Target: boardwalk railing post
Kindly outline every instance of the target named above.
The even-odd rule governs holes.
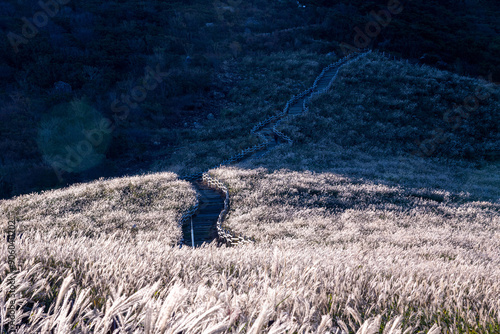
[[[191,219],[191,233],[192,245],[193,249],[195,245],[194,244],[194,233],[193,229],[192,216]]]

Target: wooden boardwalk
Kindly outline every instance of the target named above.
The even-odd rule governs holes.
[[[224,199],[223,194],[210,188],[199,180],[193,182],[200,195],[198,211],[193,215],[192,220],[194,239],[194,247],[198,247],[205,243],[209,243],[218,238],[217,237],[216,223],[220,213],[224,207]],[[188,220],[183,226],[184,245],[193,247],[191,231],[191,220]]]
[[[198,247],[205,243],[210,243],[218,238],[216,227],[219,215],[224,208],[224,199],[223,194],[209,187],[199,179],[192,182],[201,196],[199,203],[198,209],[194,215],[183,224],[183,231],[184,245],[194,247]],[[318,94],[325,91],[336,76],[340,67],[346,64],[347,59],[343,59],[320,74],[317,79],[317,83],[313,90],[307,95],[297,99],[289,105],[287,116],[292,116],[300,114],[304,112],[304,101],[314,94]],[[268,152],[275,147],[282,141],[273,130],[274,125],[278,119],[278,117],[264,126],[258,131],[260,136],[268,142],[266,148],[244,157],[244,159],[260,157]]]

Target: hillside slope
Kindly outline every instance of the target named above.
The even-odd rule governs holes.
[[[256,244],[229,248],[212,245],[196,249],[170,247],[177,238],[174,222],[182,212],[194,204],[194,193],[187,183],[178,181],[172,173],[147,176],[133,180],[99,181],[87,186],[29,195],[0,203],[3,209],[16,206],[20,217],[19,230],[25,231],[16,243],[20,273],[17,277],[22,311],[31,316],[20,332],[35,332],[47,327],[62,331],[106,333],[114,329],[129,332],[239,333],[332,332],[375,332],[384,329],[389,333],[408,332],[497,333],[500,329],[500,310],[497,297],[500,293],[500,204],[498,200],[498,162],[483,159],[479,168],[462,155],[432,158],[412,155],[409,142],[401,148],[395,142],[387,141],[383,132],[365,127],[366,135],[353,144],[341,140],[345,130],[358,125],[354,115],[346,111],[367,88],[359,79],[366,79],[374,70],[402,66],[374,55],[353,64],[339,75],[330,93],[312,102],[310,112],[282,123],[280,129],[297,141],[292,145],[279,146],[265,155],[232,167],[219,168],[209,172],[228,184],[231,197],[231,210],[226,222],[233,230],[256,239]],[[234,115],[227,123],[235,126],[224,130],[214,120],[212,129],[192,136],[210,138],[218,145],[210,147],[210,140],[193,145],[187,162],[205,165],[254,140],[242,131],[248,124],[237,124],[237,111],[245,112],[245,106],[234,105],[225,111]],[[355,103],[373,111],[378,127],[387,130],[390,124],[376,109],[390,102],[388,98],[391,91],[400,99],[398,90],[382,91],[379,104],[375,104],[376,96]],[[3,309],[9,303],[7,279],[13,276],[5,265],[0,273],[2,280],[0,302]],[[381,87],[392,84],[392,77],[380,70],[374,83]],[[258,87],[256,82],[248,100],[257,105],[261,97],[250,97],[262,89],[272,92],[275,87]],[[121,230],[109,233],[116,226],[114,212],[127,217]],[[436,104],[432,92],[422,89],[419,101]],[[257,108],[239,116],[246,120],[259,118]],[[424,116],[419,123],[409,123],[407,131],[421,123],[424,132],[428,125]],[[464,92],[470,79],[454,78]],[[51,214],[70,211],[70,219],[59,219]],[[289,83],[284,88],[287,92],[295,84],[307,87],[311,82]],[[138,234],[127,229],[135,221],[141,228]],[[292,61],[291,68],[300,73],[301,64]],[[2,262],[6,262],[6,244],[2,244]],[[485,139],[487,144],[496,142],[494,133]],[[183,169],[180,153],[175,171]],[[498,93],[494,91],[491,96],[496,109]],[[165,169],[172,167],[167,161],[158,165]],[[415,134],[411,132],[401,142],[409,141]],[[98,222],[90,226],[86,215]],[[262,118],[273,112],[269,106]],[[462,190],[466,178],[470,184]]]
[[[474,161],[485,159],[489,161],[499,159],[500,135],[500,90],[496,84],[483,80],[465,77],[431,67],[414,65],[401,61],[390,60],[379,53],[375,52],[355,63],[343,68],[330,94],[321,95],[313,101],[310,113],[293,121],[290,129],[299,143],[312,142],[323,146],[327,140],[330,144],[354,150],[405,153],[423,156]]]

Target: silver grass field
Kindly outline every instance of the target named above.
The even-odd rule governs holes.
[[[338,118],[343,111],[376,112],[372,99],[386,100],[391,92],[382,86],[400,79],[405,89],[398,101],[402,115],[411,111],[414,96],[433,103],[438,112],[443,112],[446,104],[420,85],[424,80],[446,80],[441,85],[457,96],[465,96],[477,84],[493,91],[489,102],[480,108],[499,111],[500,91],[486,82],[385,59],[376,53],[342,70],[330,92],[312,101],[309,113],[280,124],[281,129],[297,141],[292,145],[281,145],[259,158],[209,171],[212,175],[225,183],[230,190],[231,206],[225,225],[235,232],[256,239],[255,244],[232,247],[217,247],[215,243],[194,249],[176,246],[182,235],[177,221],[197,201],[195,189],[168,170],[179,171],[183,153],[178,152],[173,167],[162,161],[156,165],[165,172],[133,177],[105,180],[0,201],[2,231],[6,231],[8,214],[17,216],[16,262],[20,272],[16,275],[16,319],[20,333],[398,333],[500,333],[500,177],[498,161],[478,166],[468,161],[415,156],[384,142],[374,144],[369,132],[407,131],[399,136],[413,136],[414,128],[388,129],[388,122],[368,127],[363,138],[354,132],[359,120]],[[1,328],[5,327],[10,271],[7,262],[7,243],[0,244],[0,306]],[[375,75],[382,87],[377,94],[367,94],[362,80]],[[348,90],[354,79],[358,78],[360,91]],[[241,139],[228,139],[228,146],[239,146]],[[195,150],[190,150],[188,160],[199,161]],[[496,145],[494,135],[487,144]],[[211,154],[204,163],[213,163]],[[453,131],[447,138],[453,141]]]

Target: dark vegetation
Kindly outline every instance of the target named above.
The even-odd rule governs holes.
[[[319,142],[326,138],[329,145],[335,144],[347,148],[368,152],[374,148],[397,154],[404,152],[426,157],[431,157],[479,162],[483,160],[487,163],[494,159],[498,159],[498,149],[500,145],[500,120],[498,113],[500,106],[500,91],[494,86],[484,81],[461,77],[449,72],[437,70],[431,67],[415,67],[400,61],[390,61],[377,55],[370,55],[366,63],[360,62],[350,69],[341,72],[341,76],[331,93],[322,95],[311,103],[311,112],[294,120],[294,126],[300,130],[292,135],[298,143]],[[307,124],[315,124],[309,128]]]
[[[195,132],[205,119],[238,118],[238,113],[227,112],[226,104],[241,99],[232,89],[244,75],[238,66],[245,59],[257,59],[262,63],[273,53],[305,52],[318,55],[333,52],[339,57],[343,56],[341,43],[354,45],[355,27],[363,29],[373,18],[369,13],[387,8],[388,1],[348,1],[304,0],[299,7],[295,1],[232,0],[220,1],[70,1],[63,5],[47,7],[54,14],[28,37],[23,37],[24,16],[30,20],[44,18],[36,13],[44,12],[36,0],[28,1],[0,1],[0,162],[0,199],[24,193],[62,186],[74,182],[147,170],[156,159],[166,160],[179,146],[185,145],[187,131]],[[463,75],[491,77],[494,82],[500,78],[499,4],[495,1],[433,1],[413,0],[405,2],[401,13],[392,17],[392,21],[368,42],[368,47],[391,52],[415,62],[425,63]],[[94,121],[82,122],[72,116],[84,103]],[[70,164],[63,159],[72,149],[77,150],[83,164],[73,155]],[[240,89],[241,94],[254,94]],[[71,130],[80,134],[71,137]],[[101,123],[108,118],[112,123]]]

